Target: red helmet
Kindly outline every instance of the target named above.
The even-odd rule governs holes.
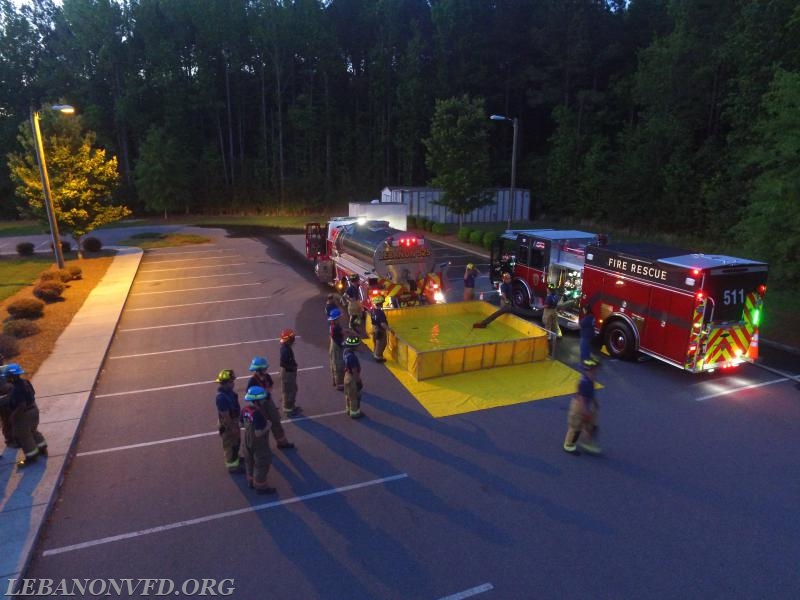
[[[295,334],[294,330],[290,328],[286,328],[281,331],[280,336],[280,341],[283,342],[295,339]]]

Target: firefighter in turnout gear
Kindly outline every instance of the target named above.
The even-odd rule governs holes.
[[[356,354],[355,349],[360,345],[361,341],[357,336],[348,336],[344,341],[344,350],[343,354],[344,362],[344,391],[346,403],[346,414],[352,418],[356,419],[365,416],[360,408],[362,385],[360,362]]]
[[[563,447],[566,452],[577,453],[577,444],[583,450],[591,454],[597,455],[601,453],[601,448],[595,442],[597,431],[597,421],[599,406],[595,396],[595,389],[594,385],[599,363],[593,359],[583,360],[581,365],[584,373],[578,385],[577,395],[571,400],[567,421],[568,425]],[[577,442],[582,435],[581,443]]]
[[[295,447],[294,443],[289,442],[281,423],[280,414],[271,397],[273,385],[273,380],[267,371],[269,364],[266,358],[257,356],[253,358],[249,367],[249,371],[254,374],[249,379],[247,383],[246,389],[256,386],[263,388],[268,392],[268,396],[261,402],[261,406],[266,413],[271,425],[271,430],[279,449],[290,449]]]
[[[382,307],[386,299],[380,295],[373,299],[373,308],[371,311],[372,335],[374,343],[374,357],[376,362],[382,363],[387,361],[383,355],[386,347],[388,334],[391,330],[385,313]]]
[[[354,274],[349,276],[349,284],[342,297],[343,304],[347,307],[347,311],[349,316],[349,328],[360,335],[361,328],[363,321],[363,310],[360,298],[360,292],[358,284],[358,276]]]
[[[293,347],[295,340],[295,332],[288,328],[281,331],[280,338],[280,366],[282,401],[284,415],[289,418],[298,416],[302,409],[296,405],[296,397],[298,388],[297,383],[297,370],[298,366],[294,356]]]
[[[464,280],[463,301],[472,301],[475,297],[475,291],[476,279],[480,274],[473,263],[467,263],[463,279]]]
[[[344,332],[338,321],[342,314],[339,309],[333,309],[328,316],[330,340],[329,349],[329,359],[333,386],[340,390],[344,390],[343,381],[344,370],[343,353]]]
[[[29,381],[21,377],[25,372],[17,363],[11,363],[0,368],[0,374],[11,386],[8,392],[8,408],[10,412],[9,420],[13,437],[18,443],[24,455],[17,463],[17,468],[26,468],[36,461],[39,455],[47,456],[47,443],[42,434],[38,431],[39,419],[39,411],[35,398],[35,390]]]
[[[549,331],[551,336],[555,335],[560,338],[562,334],[558,323],[557,308],[559,301],[559,296],[557,292],[557,286],[553,283],[548,283],[548,294],[545,299],[542,317],[542,322],[545,329]]]
[[[11,411],[9,407],[9,394],[12,388],[11,384],[6,381],[4,377],[0,376],[0,423],[2,426],[2,433],[6,447],[18,449],[19,445],[14,438],[10,420]],[[0,353],[0,370],[4,364],[4,357]]]
[[[272,461],[272,456],[269,446],[269,431],[270,421],[264,403],[271,400],[269,392],[260,386],[250,386],[245,396],[246,405],[241,413],[241,423],[244,428],[243,443],[243,451],[248,487],[256,489],[259,493],[268,494],[275,493],[275,488],[268,486],[267,477]]]
[[[218,430],[221,437],[224,456],[225,465],[229,472],[238,472],[240,468],[239,452],[240,448],[240,427],[239,423],[240,407],[238,395],[234,390],[236,377],[234,371],[230,369],[222,369],[215,380],[219,385],[216,397],[216,405],[218,413]]]

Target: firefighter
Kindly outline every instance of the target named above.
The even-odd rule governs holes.
[[[580,357],[581,361],[587,360],[592,358],[591,353],[591,346],[595,333],[595,329],[596,321],[592,311],[592,307],[588,304],[581,307],[579,320],[580,336]]]
[[[476,279],[480,274],[473,263],[467,263],[464,275],[464,288],[463,301],[469,301],[474,300],[475,294],[475,287]]]
[[[390,329],[386,315],[383,309],[383,305],[385,301],[384,296],[378,295],[373,300],[373,307],[371,311],[372,335],[374,343],[373,355],[376,362],[383,363],[387,361],[383,356],[387,342],[387,335]]]
[[[19,448],[19,445],[14,438],[10,420],[11,411],[9,407],[9,394],[12,388],[11,384],[6,381],[4,377],[0,377],[0,424],[2,427],[2,433],[6,447],[11,448]],[[4,364],[4,357],[0,353],[0,369]]]
[[[271,419],[269,418],[265,403],[271,401],[269,392],[260,386],[250,386],[247,391],[245,397],[246,405],[241,413],[241,422],[244,428],[243,443],[243,451],[247,481],[250,488],[256,489],[259,493],[268,494],[276,493],[276,489],[268,485],[267,477],[272,461],[272,456],[269,445],[269,427]]]
[[[347,309],[349,317],[349,328],[358,334],[363,321],[363,310],[360,298],[360,292],[358,284],[358,277],[355,273],[349,276],[349,284],[342,297],[342,300]]]
[[[239,456],[240,444],[240,427],[239,423],[240,407],[238,395],[234,390],[236,377],[234,371],[230,369],[222,369],[215,380],[219,385],[216,397],[216,405],[218,413],[218,429],[222,443],[225,465],[229,472],[233,473],[240,471],[240,460]]]
[[[356,354],[355,349],[360,345],[361,341],[357,336],[348,336],[344,341],[344,349],[343,353],[344,367],[344,390],[346,405],[346,414],[350,417],[356,419],[361,418],[365,414],[360,410],[361,393],[363,386],[361,374],[360,362]]]
[[[542,317],[542,321],[544,328],[550,332],[550,336],[555,335],[560,338],[562,335],[558,322],[557,308],[559,301],[559,295],[557,292],[557,287],[555,283],[547,283],[548,293],[545,299]]]
[[[514,311],[513,302],[513,296],[511,280],[511,274],[508,272],[503,272],[502,277],[502,281],[499,287],[500,304],[500,308],[482,321],[473,324],[473,328],[486,328],[492,322],[503,314]]]
[[[342,314],[340,309],[335,309],[328,315],[330,340],[329,349],[329,359],[333,386],[340,390],[344,390],[343,381],[344,370],[343,355],[343,349],[344,335],[343,330],[338,321]]]
[[[326,318],[330,316],[331,312],[334,310],[341,310],[340,306],[337,301],[335,295],[331,293],[327,295],[326,299],[325,310]]]
[[[579,382],[576,396],[571,400],[569,410],[567,422],[568,426],[564,442],[563,449],[569,453],[577,453],[577,446],[588,453],[596,455],[601,454],[601,449],[595,442],[597,434],[597,422],[599,407],[595,394],[595,381],[599,364],[595,359],[582,360],[583,375]],[[577,441],[583,436],[580,442]]]
[[[288,418],[292,418],[298,416],[302,410],[296,403],[296,397],[298,388],[297,383],[297,364],[292,347],[295,341],[295,333],[292,329],[288,328],[281,331],[280,336],[280,366],[281,382],[282,402],[284,415]]]
[[[9,419],[13,437],[18,443],[23,453],[23,458],[16,463],[18,468],[25,468],[37,461],[39,455],[48,456],[47,443],[44,437],[38,430],[40,416],[39,411],[35,398],[35,390],[29,381],[21,377],[25,372],[17,363],[11,363],[0,368],[3,378],[11,385],[8,394],[8,408],[10,412]]]
[[[281,423],[280,414],[271,397],[273,385],[273,380],[267,371],[269,364],[266,358],[257,356],[253,358],[249,367],[249,371],[253,373],[247,383],[246,389],[256,386],[263,388],[268,392],[268,397],[262,401],[262,407],[265,411],[271,425],[271,430],[276,441],[278,449],[290,449],[295,447],[294,443],[289,442]]]

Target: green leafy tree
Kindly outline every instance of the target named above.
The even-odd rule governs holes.
[[[426,165],[435,175],[429,184],[443,189],[443,194],[438,203],[459,216],[459,226],[463,225],[463,216],[476,209],[491,204],[493,200],[486,191],[489,184],[488,170],[487,127],[488,119],[482,99],[471,99],[467,96],[443,100],[437,100],[429,138],[423,140],[427,150]]]
[[[762,116],[754,127],[754,139],[748,158],[749,166],[758,172],[752,183],[747,206],[742,220],[736,229],[737,235],[749,250],[770,262],[772,275],[790,289],[800,283],[800,264],[797,259],[800,254],[800,107],[797,102],[800,97],[800,73],[776,69],[772,85],[762,101]]]
[[[82,237],[103,225],[128,216],[131,212],[127,207],[113,204],[112,196],[119,179],[116,157],[107,158],[105,150],[94,147],[95,135],[91,131],[83,133],[79,117],[67,118],[47,110],[42,112],[41,124],[43,143],[50,183],[53,208],[60,228],[65,233],[69,233],[76,242],[80,258]],[[27,209],[22,211],[46,223],[47,217],[43,201],[43,192],[35,154],[33,138],[29,123],[25,122],[19,126],[20,134],[18,138],[24,148],[23,152],[8,154],[8,166],[16,186],[16,195],[27,202]]]
[[[193,176],[197,166],[196,161],[191,157],[174,137],[170,137],[162,127],[150,127],[140,148],[140,157],[135,167],[134,178],[138,195],[148,210],[163,212],[166,219],[168,212],[183,208],[188,213],[192,196]]]

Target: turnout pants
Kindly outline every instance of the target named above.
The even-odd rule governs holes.
[[[244,457],[245,467],[248,484],[255,489],[260,490],[269,488],[267,480],[267,476],[271,466],[272,458],[272,454],[269,445],[269,429],[256,430],[251,426],[245,429]]]
[[[582,443],[589,444],[593,444],[597,425],[597,410],[594,408],[588,410],[581,399],[577,398],[573,398],[571,402],[567,420],[568,427],[564,442],[565,446],[574,446],[577,442],[580,436],[583,435]]]
[[[283,410],[288,413],[294,411],[296,404],[296,397],[298,388],[297,383],[297,371],[287,371],[283,368],[281,368],[281,390],[282,394]]]
[[[360,378],[349,372],[345,372],[344,377],[344,392],[346,404],[346,413],[350,416],[356,416],[360,415],[361,390],[359,388]]]
[[[379,359],[383,359],[383,355],[387,344],[387,335],[386,331],[379,327],[375,327],[372,334],[374,345],[374,358]]]
[[[19,444],[24,454],[26,459],[33,458],[39,454],[40,450],[46,448],[47,444],[43,435],[38,431],[38,427],[40,418],[38,407],[34,405],[22,410],[15,410],[12,414],[10,419],[12,428],[13,436]]]
[[[331,339],[330,343],[329,352],[330,367],[331,371],[333,385],[339,387],[343,385],[344,366],[343,353],[343,349]]]
[[[239,469],[240,465],[239,453],[240,447],[240,428],[238,418],[228,415],[219,418],[219,425],[225,464],[229,471],[235,471]]]

